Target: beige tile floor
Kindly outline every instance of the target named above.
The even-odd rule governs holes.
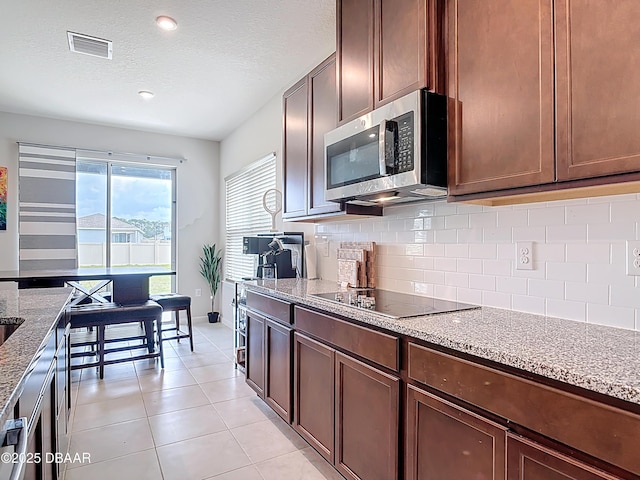
[[[91,463],[67,464],[65,480],[174,480],[299,480],[342,479],[323,458],[319,455],[263,402],[255,394],[245,383],[243,374],[235,369],[232,362],[232,331],[222,324],[209,324],[205,320],[194,324],[195,353],[190,351],[188,340],[165,342],[165,367],[163,371],[154,359],[106,366],[104,380],[98,379],[94,368],[74,371],[72,377],[73,402],[70,447],[71,453],[90,453]]]

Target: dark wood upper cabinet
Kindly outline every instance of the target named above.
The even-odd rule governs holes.
[[[507,480],[619,480],[619,478],[595,469],[581,462],[525,439],[508,433],[507,444]]]
[[[559,180],[587,178],[620,173],[640,171],[640,92],[638,88],[640,72],[640,3],[636,0],[596,0],[588,1],[563,0],[555,2],[557,107],[557,167]]]
[[[406,480],[475,479],[505,480],[505,462],[506,428],[485,419],[413,386],[407,386],[406,434]]]
[[[284,202],[283,219],[290,219],[339,212],[341,207],[338,203],[324,201],[324,134],[337,127],[336,74],[334,53],[300,81],[285,92],[283,99],[284,125],[283,152]]]
[[[283,114],[284,118],[283,133],[283,181],[284,187],[283,218],[307,215],[307,184],[308,180],[307,169],[307,155],[308,147],[307,143],[308,117],[307,101],[308,95],[308,88],[307,77],[305,77],[284,93],[283,100]]]
[[[555,178],[554,159],[553,17],[552,0],[451,0],[448,4],[448,77],[449,115],[449,192],[455,195],[504,189],[553,182]]]
[[[341,211],[338,203],[326,201],[324,195],[325,173],[324,144],[324,135],[335,128],[337,123],[336,76],[336,63],[334,54],[313,70],[308,76],[309,92],[309,116],[308,133],[309,143],[308,166],[309,175],[308,182],[308,215],[322,214]]]
[[[339,121],[344,123],[387,103],[420,88],[429,88],[440,91],[442,76],[441,20],[443,0],[337,0],[337,46]]]
[[[339,101],[338,106],[339,122],[345,122],[373,110],[374,101],[374,26],[375,0],[337,0],[336,7],[337,33],[337,84]]]
[[[378,479],[393,480],[398,478],[399,414],[400,379],[392,376],[343,354],[336,352],[335,357],[336,379],[335,435],[336,440],[335,465],[339,472],[348,479],[359,480],[369,480]]]

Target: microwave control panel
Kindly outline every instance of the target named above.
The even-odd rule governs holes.
[[[392,148],[392,155],[387,155],[387,165],[392,172],[387,173],[401,173],[414,170],[414,112],[411,111],[393,119],[388,123],[392,124],[395,131],[393,136],[395,145]]]

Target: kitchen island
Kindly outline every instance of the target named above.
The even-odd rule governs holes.
[[[73,290],[69,288],[48,288],[46,289],[0,290],[0,324],[19,325],[0,347],[0,425],[13,418],[16,413],[21,417],[26,417],[29,436],[28,453],[37,453],[38,448],[50,448],[42,452],[57,451],[57,445],[66,452],[65,442],[69,410],[68,393],[68,374],[66,348],[66,338],[67,334],[65,310]],[[56,474],[49,478],[57,478],[59,465],[32,464],[24,465],[26,469],[26,478],[41,473],[44,468],[55,470]],[[52,443],[46,446],[38,436]],[[57,426],[49,432],[49,424]]]
[[[347,478],[376,478],[375,470],[384,472],[385,478],[419,479],[430,473],[429,478],[555,478],[552,472],[561,472],[566,478],[587,479],[638,478],[640,464],[633,448],[640,440],[640,338],[637,332],[487,307],[442,314],[396,319],[313,296],[338,290],[335,282],[286,279],[247,282],[248,327],[247,380],[252,387],[264,376],[259,391],[269,404],[278,399],[276,413],[286,412],[294,428]],[[288,413],[278,388],[289,380],[276,378],[282,370],[287,331],[290,339],[291,405]],[[258,362],[254,347],[265,361],[256,369]]]

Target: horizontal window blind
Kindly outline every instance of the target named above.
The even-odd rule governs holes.
[[[271,227],[271,216],[264,210],[262,201],[264,193],[269,189],[276,187],[276,158],[274,152],[225,178],[226,206],[226,217],[225,254],[224,261],[226,278],[232,280],[240,280],[244,277],[251,277],[255,275],[255,255],[242,255],[242,237],[268,232]]]

